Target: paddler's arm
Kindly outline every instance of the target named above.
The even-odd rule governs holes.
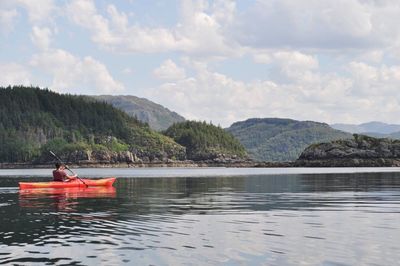
[[[67,179],[72,180],[73,180],[77,178],[77,174],[73,174],[75,175],[70,175],[72,176],[68,175],[66,177]],[[65,169],[66,168],[70,171],[72,172],[70,173],[74,173],[70,170],[69,169],[67,165],[65,165]]]
[[[67,174],[66,178],[70,180],[73,180],[77,178],[77,175],[76,174],[72,176],[68,176]]]

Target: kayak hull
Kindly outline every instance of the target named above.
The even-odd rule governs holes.
[[[65,188],[82,187],[86,187],[86,185],[90,187],[97,186],[103,186],[107,187],[112,186],[116,179],[115,177],[110,177],[112,178],[94,179],[80,179],[82,180],[77,179],[67,182],[54,182],[56,181],[48,182],[19,182],[19,188],[22,189],[46,188]]]

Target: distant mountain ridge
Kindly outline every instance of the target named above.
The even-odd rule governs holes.
[[[372,136],[377,137],[390,137],[391,134],[396,133],[400,136],[400,125],[396,124],[389,124],[381,122],[373,121],[371,122],[359,124],[346,124],[342,123],[332,124],[331,127],[335,129],[340,130],[351,133],[357,133],[357,134],[361,133]],[[392,135],[396,137],[396,134]]]
[[[151,128],[158,131],[161,131],[166,129],[173,124],[185,121],[185,118],[181,116],[175,112],[169,110],[161,105],[144,98],[140,98],[135,96],[127,95],[120,95],[116,96],[108,95],[100,95],[98,96],[90,96],[98,100],[104,101],[125,112],[143,122],[148,123]]]
[[[251,158],[260,161],[291,161],[296,160],[305,148],[312,144],[329,141],[342,139],[351,138],[351,134],[331,128],[328,124],[310,121],[299,121],[290,119],[272,118],[253,118],[244,121],[236,122],[226,129],[242,143],[247,150]]]

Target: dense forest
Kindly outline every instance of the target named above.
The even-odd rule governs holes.
[[[181,145],[186,147],[188,159],[195,160],[202,160],[219,157],[244,158],[247,156],[246,150],[232,135],[221,128],[205,122],[187,121],[186,122],[176,123],[167,129],[164,134],[172,138]]]
[[[170,158],[185,159],[185,149],[171,139],[150,129],[148,125],[103,102],[89,101],[86,97],[82,96],[59,94],[46,89],[42,89],[34,87],[15,86],[13,87],[0,87],[0,162],[37,162],[43,160],[48,160],[48,151],[52,150],[60,154],[65,158],[73,152],[89,153],[94,152],[120,152],[129,151],[140,157],[150,160],[155,158],[162,159]]]
[[[317,143],[330,141],[334,140],[352,138],[352,135],[332,128],[328,124],[309,121],[298,121],[289,119],[269,118],[259,119],[255,118],[235,123],[226,130],[234,135],[246,148],[251,158],[260,161],[292,161],[297,159],[303,150],[312,144]]]

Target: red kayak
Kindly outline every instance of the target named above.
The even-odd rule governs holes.
[[[82,180],[76,179],[71,181],[65,182],[54,182],[56,181],[48,182],[19,182],[19,188],[22,189],[43,188],[63,188],[82,187],[86,187],[86,185],[90,187],[93,186],[103,186],[107,187],[112,186],[116,179],[115,177],[110,177],[112,178],[94,179],[80,179]]]

